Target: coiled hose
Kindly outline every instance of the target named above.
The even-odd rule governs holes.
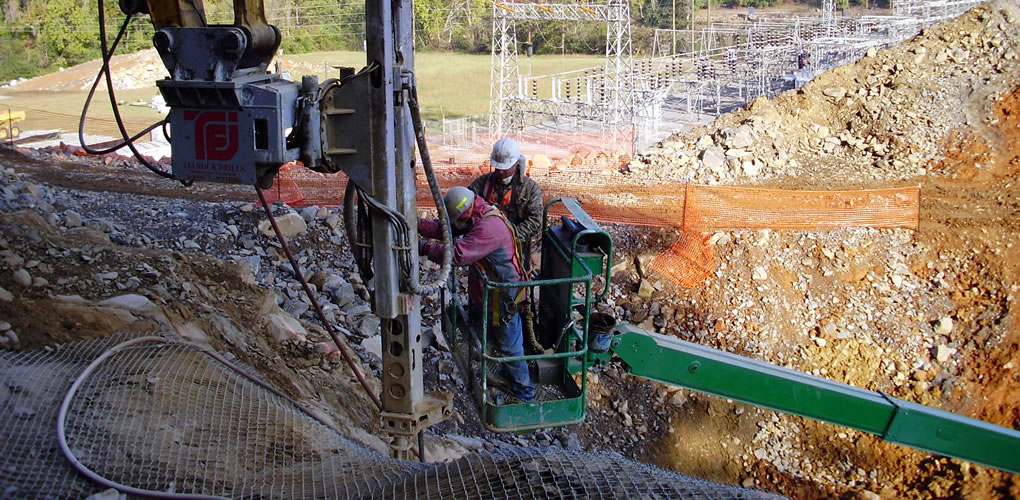
[[[165,338],[154,336],[147,336],[129,340],[115,346],[103,353],[89,364],[73,383],[71,387],[65,395],[59,410],[57,418],[57,431],[58,443],[63,454],[75,469],[92,481],[103,486],[115,489],[121,493],[152,498],[198,500],[217,500],[226,498],[213,495],[183,494],[137,488],[113,481],[99,475],[84,465],[73,453],[67,443],[65,427],[68,410],[77,391],[94,369],[111,356],[123,350],[136,345],[149,342],[166,342]],[[234,370],[266,387],[264,383],[246,374],[232,365],[227,363]]]
[[[57,415],[57,434],[59,447],[65,457],[75,469],[97,484],[118,490],[119,492],[142,497],[181,500],[218,500],[226,497],[210,495],[175,493],[170,492],[137,488],[119,483],[103,477],[86,467],[71,451],[66,438],[66,418],[71,402],[82,384],[96,368],[112,355],[139,344],[154,343],[175,344],[160,336],[145,336],[128,340],[112,347],[93,360],[75,380],[65,395]],[[289,397],[265,382],[241,369],[217,353],[200,344],[189,342],[182,342],[177,344],[192,348],[214,359],[234,372],[284,400],[292,401]],[[327,420],[295,403],[296,407],[306,415],[322,425],[338,433],[341,431]]]
[[[424,133],[424,126],[421,118],[416,85],[412,83],[408,88],[408,103],[419,153],[432,198],[437,210],[442,235],[443,249],[442,261],[438,275],[426,284],[421,284],[419,274],[412,271],[413,250],[410,236],[411,228],[404,217],[369,195],[349,181],[344,195],[344,213],[345,229],[356,262],[365,283],[372,278],[370,246],[364,238],[372,230],[365,220],[366,212],[360,208],[365,205],[386,216],[395,231],[403,282],[409,291],[417,295],[428,295],[438,291],[445,286],[452,269],[452,252],[453,238],[449,218],[432,163]],[[360,202],[356,209],[355,192]]]

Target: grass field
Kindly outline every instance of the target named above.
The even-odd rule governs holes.
[[[416,54],[419,94],[425,119],[431,120],[478,115],[488,113],[490,68],[490,54],[433,53],[425,52]],[[13,88],[0,90],[0,110],[26,111],[28,118],[18,126],[23,130],[62,129],[66,131],[77,131],[78,119],[87,94],[83,91],[19,91]],[[326,76],[337,76],[332,66],[351,66],[359,68],[365,65],[365,55],[361,52],[322,52],[305,54],[285,55],[284,60],[292,61],[291,80],[300,81],[301,74],[317,74],[321,81]],[[600,65],[603,59],[593,56],[556,56],[547,55],[530,58],[520,57],[520,74],[548,74]],[[161,115],[149,108],[132,106],[128,104],[140,100],[148,103],[157,92],[153,81],[153,87],[117,91],[118,99],[125,103],[119,107],[130,133],[161,119]],[[106,93],[96,93],[85,131],[89,134],[119,136]]]
[[[26,121],[17,124],[23,131],[60,129],[66,132],[77,131],[79,119],[87,93],[83,91],[61,91],[57,92],[35,91],[19,91],[11,89],[5,89],[0,92],[5,98],[0,99],[0,110],[26,111]],[[149,88],[117,91],[117,99],[124,103],[119,108],[128,132],[133,134],[149,125],[162,119],[163,115],[148,107],[133,106],[129,104],[140,100],[148,103],[157,92],[155,86]],[[90,109],[88,120],[85,129],[86,134],[119,137],[119,132],[115,122],[108,97],[105,92],[97,92]]]
[[[487,54],[470,54],[435,52],[416,53],[416,66],[419,85],[419,95],[426,119],[451,118],[488,113],[491,56]],[[560,55],[544,55],[530,58],[519,57],[521,75],[532,74],[536,75],[549,74],[601,65],[604,59],[596,56]],[[284,59],[294,61],[323,77],[323,66],[351,66],[359,68],[365,65],[365,55],[361,52],[323,52],[294,55],[284,55]]]

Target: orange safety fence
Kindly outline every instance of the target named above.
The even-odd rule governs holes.
[[[541,185],[546,201],[558,197],[576,198],[593,218],[602,222],[659,227],[676,227],[699,232],[741,228],[814,229],[849,227],[916,228],[918,224],[919,186],[864,190],[818,191],[784,190],[731,186],[713,186],[642,179],[631,176],[563,173],[532,177]],[[267,191],[267,196],[298,206],[340,206],[347,180],[346,176],[321,174],[299,167],[284,166],[273,188]],[[467,170],[457,167],[436,167],[438,182],[443,190],[459,185],[466,186],[479,174],[479,170]],[[418,204],[424,208],[434,207],[424,179],[418,180]]]
[[[684,230],[678,240],[654,259],[651,268],[683,287],[693,287],[704,281],[714,271],[714,255],[706,233],[716,230],[750,228],[797,229],[803,230],[848,227],[916,228],[919,220],[919,187],[844,191],[796,191],[728,186],[711,186],[640,179],[628,176],[591,174],[583,176],[561,173],[534,177],[543,189],[546,200],[561,197],[575,197],[594,219],[601,222],[660,227],[676,227]],[[282,169],[276,185],[267,194],[294,205],[340,205],[346,183],[346,176],[319,174],[299,167]],[[479,170],[448,166],[435,168],[442,190],[457,185],[466,185],[478,175]],[[418,206],[429,208],[435,207],[424,182],[419,181]],[[556,212],[551,215],[562,215],[566,212]]]
[[[845,227],[918,228],[920,186],[886,189],[843,191],[796,191],[727,186],[688,185],[681,234],[675,242],[651,261],[649,268],[682,286],[692,288],[704,282],[714,270],[714,253],[707,232],[724,229],[760,228],[785,229],[817,229]]]
[[[916,228],[919,222],[919,186],[897,188],[843,191],[808,191],[765,189],[748,187],[691,185],[689,191],[690,195],[683,225],[685,229],[704,231],[745,228],[798,229],[814,229],[847,227]]]
[[[710,235],[706,234],[684,231],[671,246],[652,259],[649,266],[652,270],[669,279],[675,283],[686,288],[693,288],[705,281],[715,269],[715,254],[709,241]]]

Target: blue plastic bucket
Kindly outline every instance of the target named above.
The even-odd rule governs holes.
[[[608,351],[611,343],[613,329],[616,325],[616,320],[609,314],[595,312],[590,314],[589,325],[589,350],[593,352],[600,353]]]

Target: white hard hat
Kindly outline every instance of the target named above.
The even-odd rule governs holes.
[[[469,189],[461,186],[456,186],[449,189],[444,197],[444,202],[446,206],[448,217],[451,222],[457,221],[464,213],[472,208],[476,194]]]
[[[521,155],[520,147],[515,139],[508,137],[504,137],[496,142],[493,147],[490,157],[490,163],[493,168],[499,170],[506,170],[516,165]]]

